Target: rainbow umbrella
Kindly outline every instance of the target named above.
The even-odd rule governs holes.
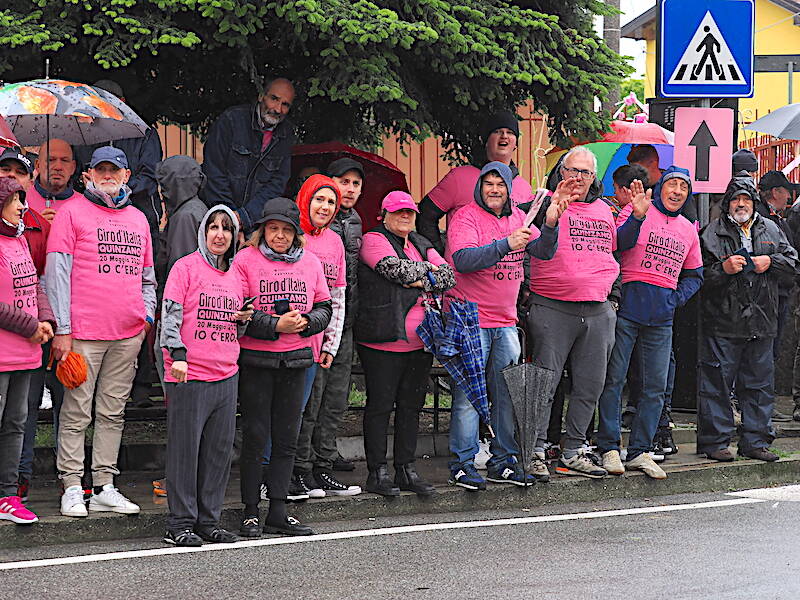
[[[4,116],[14,135],[22,146],[39,145],[50,139],[62,139],[73,145],[87,145],[121,139],[143,137],[148,127],[134,111],[118,98],[106,91],[86,84],[61,80],[43,79],[9,84],[0,88],[0,116]]]
[[[605,195],[613,195],[613,184],[612,175],[618,167],[627,164],[627,155],[635,144],[629,143],[603,142],[594,142],[583,145],[596,156],[598,164],[597,177],[602,180]],[[653,144],[659,156],[659,167],[664,169],[673,164],[674,146],[665,144]],[[557,148],[546,153],[546,170],[548,174],[554,168],[558,161],[567,151]]]

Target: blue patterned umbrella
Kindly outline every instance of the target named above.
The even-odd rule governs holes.
[[[476,303],[459,300],[450,300],[447,312],[441,311],[431,303],[426,303],[426,314],[417,331],[427,349],[432,352],[466,396],[481,418],[489,427],[490,435],[494,435],[491,429],[489,405],[485,376],[485,367],[480,335],[480,328]]]

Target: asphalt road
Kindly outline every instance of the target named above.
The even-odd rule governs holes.
[[[649,599],[800,599],[800,485],[760,498],[710,494],[610,501],[604,504],[547,507],[539,511],[497,511],[317,524],[314,529],[322,536],[312,539],[267,538],[252,545],[200,552],[167,554],[166,546],[155,540],[0,551],[0,586],[3,598],[142,598],[419,599]],[[99,560],[98,554],[125,552],[119,560]],[[79,555],[89,556],[89,562],[61,565]],[[57,564],[23,563],[50,558]]]

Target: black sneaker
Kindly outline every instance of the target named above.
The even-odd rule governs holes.
[[[287,517],[284,523],[265,523],[263,530],[263,533],[268,534],[276,534],[292,536],[304,536],[313,535],[313,530],[308,526],[302,524],[296,519],[292,517]]]
[[[362,493],[361,487],[355,485],[349,486],[336,479],[332,472],[326,471],[319,471],[314,473],[314,477],[318,483],[320,487],[326,494],[334,496],[354,496]]]
[[[311,472],[306,472],[302,473],[298,472],[294,475],[296,476],[300,485],[306,488],[310,499],[325,497],[326,493],[321,486],[316,480]]]
[[[197,547],[202,546],[203,542],[200,536],[199,536],[190,529],[186,529],[178,532],[172,531],[167,531],[162,539],[166,543],[182,547]]]
[[[678,447],[674,440],[670,429],[666,429],[657,434],[657,438],[660,442],[662,448],[665,455],[673,455],[678,453]]]
[[[243,519],[240,526],[239,535],[243,537],[252,538],[258,537],[261,535],[262,529],[259,523],[259,516],[248,516]]]
[[[288,488],[287,497],[287,501],[292,502],[301,502],[309,499],[309,490],[305,485],[303,480],[295,475],[293,475]]]
[[[233,543],[239,541],[238,536],[226,530],[219,527],[210,527],[204,528],[196,527],[195,532],[203,541],[213,543]]]

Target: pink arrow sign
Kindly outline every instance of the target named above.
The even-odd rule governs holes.
[[[676,110],[675,127],[674,165],[689,169],[693,182],[693,193],[715,193],[724,192],[732,175],[731,159],[732,155],[734,116],[733,110],[728,108],[703,108],[681,107]]]

